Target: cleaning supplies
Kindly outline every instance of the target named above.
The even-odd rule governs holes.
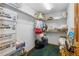
[[[60,36],[59,41],[59,47],[60,45],[59,49],[61,49],[65,47],[65,43],[66,39],[64,36]]]
[[[25,42],[16,42],[16,51],[23,49],[25,46]]]
[[[71,28],[68,35],[69,37],[70,45],[72,46],[74,42],[74,34],[75,36],[74,30],[75,29]]]

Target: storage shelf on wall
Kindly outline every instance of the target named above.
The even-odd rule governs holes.
[[[51,33],[49,32],[54,33],[60,33],[67,32],[68,29],[67,28],[65,29],[50,29],[45,32],[47,33]]]
[[[13,51],[17,49],[15,49],[16,47],[15,48],[16,39],[16,35],[15,37],[16,33],[16,23],[17,17],[17,13],[9,9],[4,7],[0,7],[2,11],[0,11],[1,12],[0,15],[0,55],[4,56],[5,55],[9,54]],[[9,15],[9,16],[8,17],[8,15]]]
[[[9,47],[9,48],[4,49],[1,51],[0,52],[0,56],[7,56],[11,55],[12,53],[13,52],[15,51],[15,47],[11,48],[13,47]],[[4,52],[5,52],[5,53],[4,54]],[[10,54],[10,53],[11,53],[11,54]]]
[[[57,21],[62,19],[65,20],[68,18],[62,18],[60,19],[55,19],[49,20],[45,20],[45,22]]]
[[[47,29],[46,33],[62,33],[67,32],[68,28],[67,27],[67,23],[66,25],[67,21],[66,16],[65,18],[57,19],[48,20],[44,21],[48,24],[48,31]],[[63,25],[64,25],[64,26],[63,27]]]
[[[5,20],[10,21],[14,22],[12,21],[16,22],[16,20],[12,20],[12,19],[0,16],[0,20]]]

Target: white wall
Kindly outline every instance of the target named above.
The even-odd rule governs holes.
[[[59,43],[58,39],[59,39],[60,36],[65,36],[67,34],[63,33],[56,33],[52,32],[54,33],[47,33],[48,41],[49,44],[53,44],[58,45]]]
[[[68,33],[70,30],[70,28],[74,28],[74,4],[72,3],[70,4],[69,5],[69,6],[67,10],[67,14],[68,12],[67,16],[67,20],[62,20],[64,19],[56,21],[55,20],[50,22],[50,24],[57,23],[62,24],[67,24],[68,26]],[[48,42],[51,44],[55,44],[58,45],[58,40],[60,36],[65,35],[67,34],[64,33],[47,33],[48,38]],[[49,14],[49,16],[53,16],[53,17],[57,16],[61,16],[62,15],[59,11],[59,13],[56,13],[52,14],[54,13]],[[49,23],[47,23],[48,24],[49,26]],[[68,23],[66,23],[66,22],[67,22]]]
[[[33,21],[32,23],[33,18],[30,17],[30,16],[19,13],[18,14],[18,18],[17,22],[18,20],[17,25],[17,40],[24,41],[25,41],[26,45],[26,47],[27,51],[28,51],[33,48],[35,44],[34,43],[34,39],[35,39],[34,35],[33,26]]]
[[[48,43],[58,45],[59,42],[58,41],[59,37],[62,36],[66,36],[66,33],[62,33],[56,32],[57,33],[53,32],[50,32],[52,33],[47,33],[48,39]],[[62,19],[58,19],[50,21],[47,21],[48,28],[50,26],[48,25],[53,25],[53,23],[58,24],[58,26],[65,24],[67,24],[67,20],[63,18]],[[50,16],[54,17],[61,16],[62,16],[62,12],[58,12],[60,13],[55,13],[54,14],[52,13],[47,15]]]
[[[70,29],[70,28],[74,28],[74,4],[72,2],[71,5],[70,3],[67,11],[68,12],[67,16],[68,14],[67,19],[68,31],[69,33]]]
[[[70,28],[74,28],[74,4],[73,3],[69,4],[68,9],[67,9],[67,20],[64,20],[63,19],[58,21],[52,21],[52,22],[50,22],[51,25],[52,23],[66,24],[66,21],[68,26],[68,33],[70,31]],[[58,44],[58,38],[59,38],[59,36],[61,36],[61,35],[67,35],[65,33],[47,33],[47,36],[48,36],[48,42],[52,44],[56,44],[57,45]],[[54,17],[54,16],[58,16],[62,14],[60,13],[57,14],[57,13],[54,13],[54,14],[49,14],[49,16],[53,16]],[[63,20],[63,21],[62,20]],[[48,25],[49,25],[49,24]]]

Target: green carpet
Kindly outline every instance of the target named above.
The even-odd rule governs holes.
[[[60,56],[59,49],[59,47],[55,45],[52,45],[48,44],[48,45],[41,49],[35,49],[35,48],[28,53],[27,55],[30,56]]]

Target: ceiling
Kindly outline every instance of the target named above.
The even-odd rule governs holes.
[[[63,11],[67,11],[66,10],[69,4],[67,3],[50,3],[51,7],[54,7],[50,10],[48,10],[44,7],[43,3],[26,3],[24,4],[36,11],[40,10],[43,11],[43,12],[48,14],[51,13]]]

